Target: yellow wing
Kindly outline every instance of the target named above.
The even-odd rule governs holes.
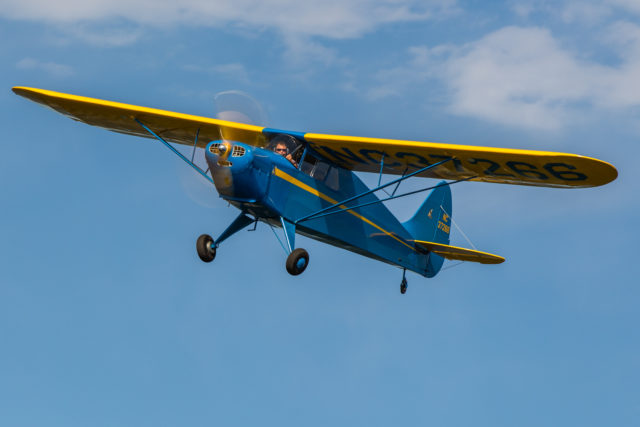
[[[381,160],[384,160],[384,173],[397,174],[408,173],[445,159],[453,159],[448,162],[418,176],[453,180],[469,178],[473,181],[552,187],[589,187],[603,185],[614,180],[617,176],[617,170],[610,164],[600,160],[572,154],[448,144],[317,134],[308,133],[304,136],[314,149],[338,164],[350,170],[379,173]]]
[[[198,116],[190,115],[86,97],[72,95],[46,90],[24,87],[14,87],[12,90],[19,95],[51,108],[56,111],[75,120],[91,125],[100,127],[113,131],[142,137],[153,138],[150,134],[140,126],[136,119],[148,126],[156,133],[168,141],[188,145],[193,145],[198,132],[198,147],[204,147],[212,140],[224,139],[245,142],[252,145],[263,146],[266,141],[261,127]]]
[[[422,248],[437,254],[449,260],[455,260],[475,262],[486,264],[498,264],[506,261],[503,257],[496,255],[475,250],[463,248],[432,242],[415,240],[414,243]]]
[[[605,184],[617,178],[617,170],[612,165],[597,159],[571,154],[423,142],[406,141],[283,131],[204,117],[196,116],[26,87],[14,87],[13,91],[17,94],[51,108],[75,120],[117,132],[144,137],[152,137],[135,120],[142,122],[159,135],[171,142],[192,145],[198,132],[198,146],[203,147],[211,140],[224,139],[242,142],[256,146],[266,146],[268,135],[280,132],[293,134],[307,141],[314,150],[340,166],[354,171],[379,172],[381,160],[384,164],[383,173],[398,174],[408,173],[445,159],[452,160],[433,169],[423,172],[420,176],[444,179],[464,179],[497,183],[554,187],[591,187]]]

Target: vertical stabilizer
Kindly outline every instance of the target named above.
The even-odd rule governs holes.
[[[452,209],[452,199],[450,187],[445,181],[442,181],[437,188],[433,189],[429,195],[411,219],[402,224],[412,236],[414,240],[418,240],[443,244],[449,244]],[[427,262],[427,267],[428,277],[432,277],[436,275],[442,266],[445,258],[430,252]]]

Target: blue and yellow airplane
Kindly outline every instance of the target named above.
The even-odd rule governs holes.
[[[406,269],[429,278],[439,273],[445,259],[494,264],[503,262],[505,258],[488,253],[449,245],[452,209],[451,185],[458,182],[471,181],[564,188],[581,188],[603,185],[617,178],[617,170],[606,162],[574,154],[344,136],[287,131],[155,109],[26,87],[13,87],[15,93],[83,123],[126,134],[157,139],[216,186],[219,196],[240,210],[238,216],[215,240],[205,233],[196,240],[198,256],[207,263],[212,261],[220,244],[235,233],[259,221],[282,228],[287,255],[286,268],[291,275],[302,274],[309,262],[309,254],[304,249],[295,247],[295,233],[301,234],[401,268],[403,275],[400,288],[403,294],[407,290]],[[428,190],[432,191],[412,218],[402,224],[381,202]],[[397,186],[404,180],[418,177],[439,179],[439,183],[419,190],[396,195]],[[380,177],[376,188],[369,189],[354,172],[376,172]],[[208,169],[204,170],[192,162],[196,147],[204,148]],[[190,160],[170,143],[184,144],[194,147]],[[375,193],[393,185],[394,191],[385,198],[379,199]],[[384,174],[400,176],[384,184],[379,183]]]

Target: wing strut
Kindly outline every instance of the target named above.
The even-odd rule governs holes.
[[[385,152],[383,152],[381,156],[380,169],[378,180],[378,186],[382,185],[381,184],[382,177],[383,173],[384,165]],[[394,196],[400,185],[402,181],[403,180],[398,180],[397,184],[392,193],[390,195],[386,189],[382,189],[387,195],[388,196]],[[404,171],[402,172],[401,176],[404,177],[408,170],[408,167],[405,167]]]
[[[200,132],[200,128],[198,128],[195,139],[192,152],[191,161],[193,164],[196,149],[197,145],[198,137]]]
[[[340,209],[332,211],[319,214],[313,216],[307,219],[300,219],[295,223],[305,221],[311,219],[315,219],[326,216],[343,212],[354,210],[354,209],[370,205],[387,201],[430,190],[443,186],[452,185],[461,182],[471,180],[476,177],[474,176],[470,177],[464,178],[458,180],[424,188],[399,195],[385,198],[349,207],[343,207]],[[330,207],[340,207],[336,204]]]
[[[214,184],[213,179],[203,170],[192,161],[187,158],[170,144],[161,137],[154,132],[144,124],[136,118],[134,120],[139,124],[149,133],[154,137],[160,141],[184,161],[188,164],[210,182]],[[199,133],[199,129],[196,135],[196,145],[197,143],[197,138]],[[194,145],[194,155],[195,153],[195,143]]]

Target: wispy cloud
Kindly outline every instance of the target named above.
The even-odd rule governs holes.
[[[58,26],[61,32],[68,37],[78,40],[90,45],[101,47],[116,47],[129,45],[137,41],[143,35],[143,30],[137,26],[127,25],[121,22],[112,22],[104,25],[90,24],[86,22],[81,22]]]
[[[425,21],[436,16],[441,17],[456,10],[456,0],[318,0],[310,1],[288,0],[183,0],[179,2],[164,0],[64,0],[53,2],[46,0],[0,0],[0,16],[11,19],[44,22],[59,28],[63,34],[72,36],[77,40],[95,45],[116,46],[134,43],[147,28],[187,26],[214,27],[218,28],[231,27],[249,29],[252,34],[262,31],[272,31],[283,38],[285,57],[295,65],[304,64],[307,71],[309,63],[324,66],[342,61],[335,51],[325,46],[319,39],[343,39],[356,38],[373,31],[384,25],[405,22]],[[111,25],[115,22],[128,25]]]
[[[45,72],[55,77],[60,77],[60,78],[72,76],[74,72],[73,68],[67,65],[51,62],[40,61],[32,58],[24,58],[16,64],[16,68],[24,70],[36,70]]]
[[[604,2],[624,9],[628,11],[640,14],[640,3],[636,0],[603,0]]]
[[[562,21],[569,23],[576,22],[580,22],[588,24],[594,24],[602,21],[612,14],[613,10],[608,1],[576,1],[572,0],[565,3],[564,7],[560,8]]]
[[[335,0],[310,1],[286,0],[184,0],[179,2],[155,0],[72,0],[53,2],[46,0],[0,0],[0,15],[8,18],[60,23],[95,21],[117,18],[141,24],[157,26],[186,24],[190,25],[213,26],[232,24],[262,28],[274,29],[284,34],[295,34],[305,36],[320,36],[334,39],[357,37],[385,23],[403,22],[429,19],[435,13],[443,13],[455,8],[455,0],[355,0],[351,1]]]
[[[233,78],[245,83],[249,82],[249,75],[244,65],[237,63],[231,63],[227,64],[222,64],[212,67],[212,71],[219,74],[232,78]]]
[[[303,37],[292,35],[284,35],[285,48],[284,55],[286,59],[290,61],[292,65],[304,67],[305,64],[318,64],[325,67],[339,63],[344,63],[345,61],[336,51],[327,47],[320,43],[315,41],[310,37]]]
[[[239,63],[229,63],[225,64],[221,64],[212,66],[203,66],[191,64],[183,66],[185,70],[202,73],[215,74],[220,75],[225,77],[245,84],[250,82],[249,74],[245,66]]]
[[[562,1],[538,0],[513,0],[510,5],[511,10],[517,15],[522,18],[527,18],[536,13],[540,13],[560,20],[566,23],[580,23],[590,25],[600,23],[617,13],[633,13],[640,14],[640,3],[636,0],[566,0]]]

